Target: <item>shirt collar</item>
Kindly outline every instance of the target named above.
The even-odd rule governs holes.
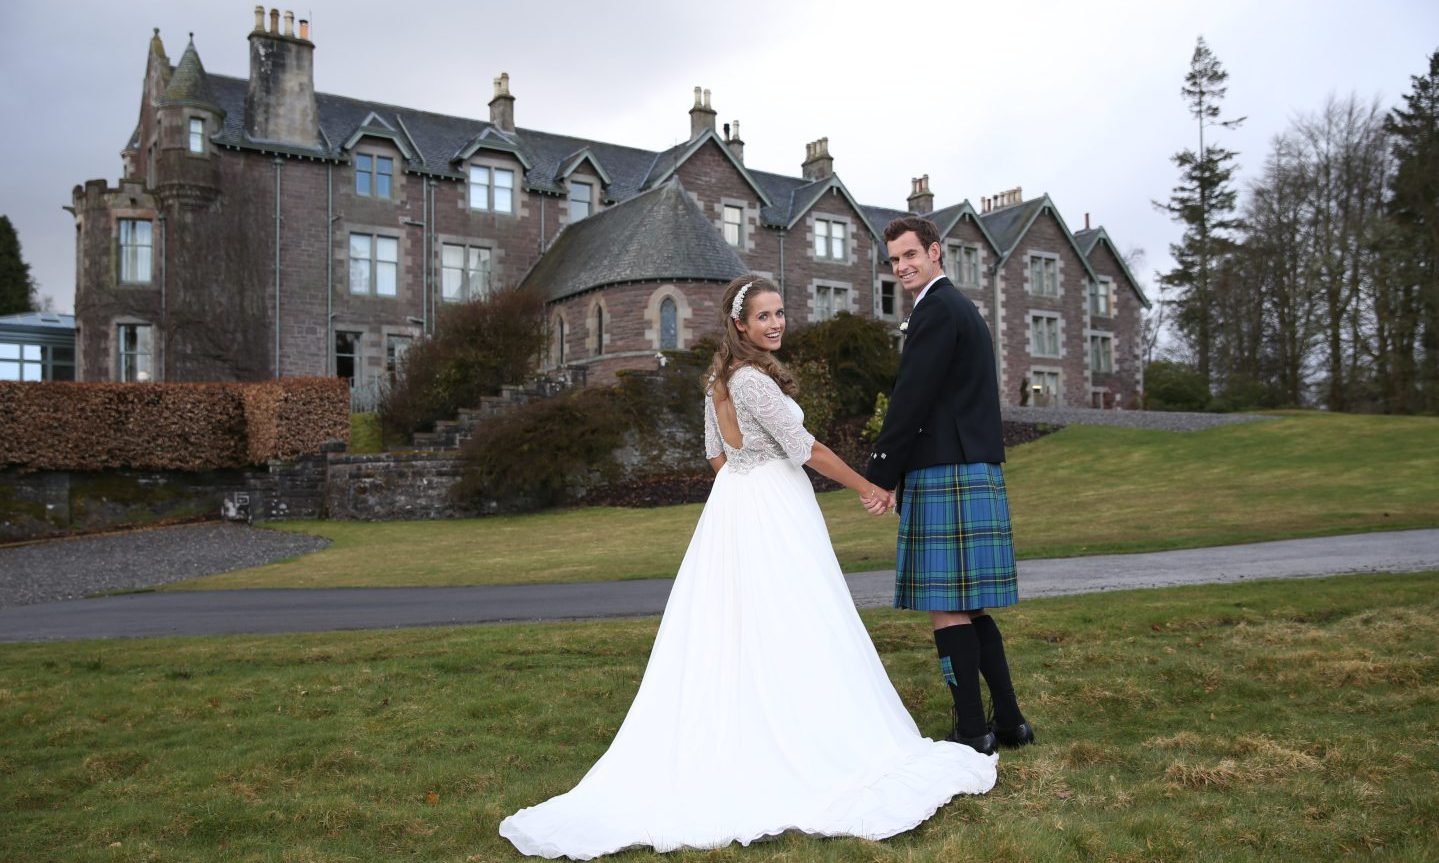
[[[923,300],[929,290],[936,282],[945,277],[943,273],[942,273],[929,282],[916,298],[913,305],[917,306],[919,302]]]

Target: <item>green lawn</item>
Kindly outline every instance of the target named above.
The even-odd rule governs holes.
[[[0,860],[123,863],[187,861],[425,861],[461,863],[520,859],[494,831],[502,816],[570,788],[607,747],[636,689],[657,625],[650,620],[272,636],[0,645]],[[1041,742],[1001,758],[998,787],[986,797],[955,800],[919,829],[883,843],[789,836],[751,848],[659,856],[635,851],[616,861],[751,861],[755,863],[973,861],[1433,861],[1439,833],[1439,572],[1137,591],[1031,601],[1003,613],[1018,691]],[[944,733],[947,702],[922,615],[877,610],[863,614],[897,689],[927,735]]]
[[[1051,557],[1108,552],[1137,552],[1352,532],[1439,526],[1439,419],[1293,413],[1273,421],[1231,426],[1195,433],[1171,433],[1076,425],[1011,451],[1007,473],[1020,557]],[[433,522],[277,522],[276,528],[329,536],[335,544],[321,552],[278,564],[182,582],[168,589],[492,584],[585,581],[672,576],[684,552],[700,510],[699,504],[647,510],[592,508],[519,516]],[[896,519],[868,517],[848,491],[820,495],[839,559],[847,571],[892,568]]]

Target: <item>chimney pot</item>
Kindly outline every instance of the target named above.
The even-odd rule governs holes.
[[[1090,230],[1090,213],[1086,212],[1084,215],[1084,222],[1085,230]]]
[[[733,136],[735,140],[740,140],[740,122],[736,119],[733,123]]]
[[[299,29],[300,39],[309,40],[310,36],[310,22],[304,18],[299,21]]]
[[[704,89],[703,93],[704,106],[707,110],[711,108],[711,93],[709,89]]]
[[[694,108],[702,108],[702,88],[699,86],[694,86]]]
[[[254,30],[257,32],[264,32],[264,22],[265,8],[262,4],[255,7],[255,25]]]
[[[294,34],[294,15],[293,11],[286,11],[284,14],[284,35],[293,38]]]
[[[723,139],[726,143],[730,141],[731,136],[730,131],[731,128],[730,123],[723,123]]]
[[[269,33],[279,35],[279,11],[276,7],[269,10]]]

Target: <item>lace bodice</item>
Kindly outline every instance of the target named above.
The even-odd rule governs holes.
[[[712,392],[707,391],[705,413],[705,446],[707,459],[724,454],[731,472],[744,473],[771,461],[787,459],[799,467],[810,459],[815,439],[803,426],[803,411],[767,374],[751,366],[743,366],[733,373],[728,386],[734,404],[743,441],[742,449],[732,448],[720,433]]]

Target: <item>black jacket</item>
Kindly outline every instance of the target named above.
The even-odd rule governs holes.
[[[1003,463],[1004,453],[998,391],[991,335],[976,306],[944,277],[935,282],[916,306],[906,326],[906,340],[886,419],[872,451],[865,477],[884,489],[895,489],[907,471],[940,464]]]

